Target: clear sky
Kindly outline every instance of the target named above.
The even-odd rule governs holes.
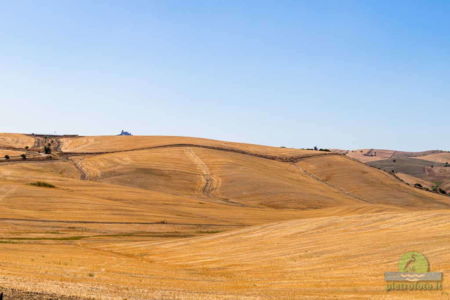
[[[78,133],[84,135],[112,135],[124,129],[140,135],[177,135],[202,137],[288,147],[381,148],[404,150],[450,149],[450,1],[413,0],[301,1],[198,0],[124,1],[79,0],[65,1],[4,1],[0,0],[0,132]]]

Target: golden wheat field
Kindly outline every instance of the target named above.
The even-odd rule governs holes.
[[[394,176],[339,153],[273,147],[186,137],[144,136],[50,137],[0,133],[0,288],[53,295],[56,299],[71,295],[76,299],[450,299],[450,287],[444,276],[450,273],[450,197],[414,188]],[[384,272],[397,270],[399,257],[407,251],[419,251],[430,259],[432,271],[444,272],[443,291],[385,291]],[[13,156],[27,153],[27,159],[3,158],[7,153]],[[51,144],[52,154],[43,154],[43,145]],[[432,154],[430,159],[441,159],[441,155]]]

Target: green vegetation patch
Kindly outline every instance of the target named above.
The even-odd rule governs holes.
[[[37,181],[37,182],[30,183],[30,185],[39,187],[52,188],[56,188],[56,186],[50,183],[45,182],[41,181]]]

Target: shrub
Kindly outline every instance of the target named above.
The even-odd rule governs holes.
[[[20,155],[23,160],[26,160],[27,159],[26,154],[22,154]]]
[[[5,155],[4,157],[7,161],[8,159],[9,161],[10,157],[9,155]]]
[[[46,182],[38,181],[36,182],[31,183],[29,184],[35,186],[39,187],[54,188],[56,188],[56,186],[52,184]]]
[[[47,154],[51,154],[51,147],[49,146],[45,146],[44,149],[44,153]]]
[[[437,193],[446,194],[448,193],[437,185],[436,185],[432,187],[432,191]]]

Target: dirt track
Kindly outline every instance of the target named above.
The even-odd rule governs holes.
[[[211,197],[213,192],[218,188],[218,181],[211,173],[208,167],[194,151],[190,148],[189,148],[185,150],[186,155],[190,158],[201,172],[203,177],[204,183],[204,185],[202,189],[203,194],[208,197]]]

